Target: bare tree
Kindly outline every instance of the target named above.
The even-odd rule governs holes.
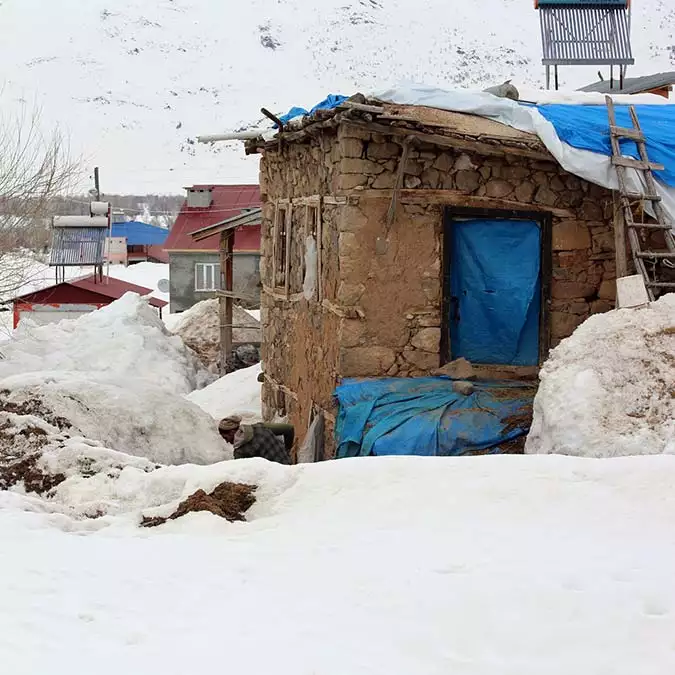
[[[61,195],[71,193],[80,176],[79,163],[71,159],[68,147],[63,135],[57,130],[46,136],[40,131],[40,113],[36,111],[8,119],[0,118],[0,299],[6,299],[31,280],[38,273],[29,253],[45,252],[49,242],[49,218],[54,200]]]

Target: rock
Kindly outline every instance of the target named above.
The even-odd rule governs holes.
[[[462,380],[452,382],[452,387],[453,391],[462,395],[468,396],[474,393],[475,387],[473,383]]]
[[[447,153],[443,153],[438,156],[433,165],[433,167],[440,171],[441,173],[445,173],[449,172],[452,168],[454,164],[452,157]]]
[[[552,283],[552,297],[555,299],[571,299],[588,298],[594,296],[597,288],[594,285],[577,281],[562,281],[554,280]]]
[[[602,313],[610,311],[614,309],[614,302],[607,300],[603,299],[599,299],[592,302],[590,306],[590,313],[595,314]]]
[[[616,298],[616,280],[606,280],[601,283],[598,294],[599,299],[604,300],[615,302]]]
[[[580,249],[587,249],[591,247],[591,237],[588,228],[582,223],[575,221],[564,221],[554,225],[552,232],[552,247],[554,251],[568,251]]]
[[[503,168],[503,178],[509,181],[514,184],[518,184],[530,175],[531,171],[528,167],[520,166],[508,166]]]
[[[421,330],[416,334],[414,336],[411,342],[412,346],[418,349],[431,353],[440,353],[440,339],[441,335],[440,328],[429,327]]]
[[[492,172],[491,167],[485,165],[481,167],[480,166],[479,172],[483,180],[487,181],[490,177]]]
[[[582,316],[558,312],[551,312],[551,334],[553,338],[564,338],[570,336],[574,331],[584,320]]]
[[[456,380],[466,380],[473,379],[475,375],[472,365],[469,361],[463,358],[459,358],[448,363],[434,371],[432,375],[449,377]]]
[[[470,170],[477,169],[476,165],[472,162],[471,158],[466,154],[461,154],[457,159],[454,164],[454,171]]]
[[[493,179],[488,182],[486,186],[486,195],[493,198],[503,198],[513,192],[513,186],[509,183],[500,179]]]
[[[534,184],[530,182],[524,182],[519,184],[516,188],[515,192],[516,200],[524,202],[531,202],[536,188]]]
[[[385,374],[394,365],[396,358],[394,351],[386,347],[374,346],[369,347],[360,347],[341,350],[341,363],[340,371],[343,377],[355,377],[378,376]]]
[[[541,185],[537,190],[534,199],[536,203],[545,205],[549,206],[553,206],[556,202],[558,197],[551,189],[544,185]]]
[[[365,286],[362,284],[349,284],[341,281],[337,294],[337,301],[343,305],[350,306],[357,304],[365,291]]]
[[[371,186],[374,189],[394,189],[396,182],[396,176],[394,173],[386,172],[376,177],[373,182]]]
[[[366,159],[344,158],[340,162],[340,172],[343,174],[353,174],[378,175],[384,171],[383,167],[377,163]]]
[[[565,186],[563,182],[560,177],[556,175],[557,176],[553,176],[549,183],[549,186],[553,191],[560,192],[564,190]]]
[[[383,160],[397,158],[401,153],[401,147],[395,143],[369,143],[366,155],[369,160]]]
[[[471,170],[461,170],[456,173],[455,181],[457,189],[466,192],[473,192],[479,187],[481,179],[480,175],[477,171]]]
[[[345,138],[341,138],[339,142],[340,152],[343,158],[362,158],[364,146],[362,140],[354,138],[346,137]]]
[[[361,345],[364,339],[366,332],[366,325],[360,320],[344,319],[341,321],[340,332],[340,344],[344,347],[355,347]]]
[[[416,176],[420,176],[424,170],[424,165],[422,162],[412,159],[408,159],[406,164],[404,173],[409,175]]]
[[[412,175],[407,175],[404,179],[404,184],[405,188],[410,189],[414,189],[420,187],[422,184],[422,180],[418,176]]]
[[[338,176],[338,190],[349,190],[366,185],[368,177],[363,174],[343,174]]]
[[[433,189],[436,189],[438,186],[440,176],[439,171],[433,168],[429,168],[424,171],[421,176],[422,184],[426,187]]]
[[[405,352],[403,355],[405,360],[412,364],[421,371],[429,372],[438,367],[439,361],[439,355],[417,350]]]

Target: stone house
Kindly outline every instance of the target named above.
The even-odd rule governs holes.
[[[219,234],[204,239],[196,240],[190,234],[218,224],[260,206],[259,190],[257,185],[197,185],[187,188],[187,197],[164,245],[169,255],[170,275],[170,311],[174,313],[185,311],[200,301],[213,298],[220,286],[221,275],[220,271]],[[260,297],[260,223],[236,231],[234,243],[234,289],[244,297]]]
[[[262,393],[264,417],[287,414],[302,436],[316,411],[323,411],[326,422],[326,456],[331,456],[335,415],[333,391],[343,377],[413,377],[426,375],[461,355],[488,373],[534,379],[549,350],[592,314],[613,309],[616,277],[612,193],[562,170],[537,137],[481,117],[416,106],[347,104],[335,110],[317,112],[294,130],[285,131],[272,141],[247,140],[247,153],[261,153],[260,184],[263,207],[261,258],[264,383]],[[317,284],[305,284],[307,268],[316,265]],[[306,255],[311,239],[318,243],[316,257]]]

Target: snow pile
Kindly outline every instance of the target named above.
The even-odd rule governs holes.
[[[675,586],[671,580],[675,551],[675,457],[639,457],[600,461],[558,456],[454,458],[364,458],[290,467],[250,459],[207,467],[169,467],[145,472],[142,466],[116,469],[113,455],[96,460],[120,476],[113,486],[100,471],[86,494],[84,481],[64,483],[57,489],[63,499],[120,505],[121,515],[78,521],[35,505],[30,513],[17,508],[27,497],[0,492],[0,535],[2,547],[0,659],[5,673],[89,673],[94,662],[97,675],[181,675],[211,670],[216,662],[255,674],[458,675],[609,673],[616,675],[664,675],[675,671]],[[208,491],[224,480],[259,486],[245,523],[233,523],[206,513],[192,514],[156,528],[142,530],[128,509],[171,498],[174,504],[145,510],[144,515],[166,515],[198,486]]]
[[[540,373],[541,384],[534,403],[534,420],[526,445],[526,453],[557,453],[595,457],[605,457],[646,454],[675,453],[675,295],[667,295],[644,308],[618,310],[591,317],[555,349]]]
[[[170,331],[180,336],[186,345],[196,352],[203,364],[212,371],[216,371],[220,358],[220,326],[219,303],[218,299],[210,299],[198,303],[185,312],[167,317],[165,323]],[[234,305],[232,337],[234,345],[258,345],[261,340],[260,323],[244,309]],[[235,351],[230,360],[231,370],[252,365],[259,360],[259,354],[257,349]]]
[[[260,364],[256,365],[230,373],[204,388],[191,393],[186,398],[197,405],[217,420],[230,415],[240,415],[245,422],[254,422],[262,420],[261,403],[261,384],[257,379],[262,370]]]
[[[134,294],[128,294],[107,307],[75,320],[41,327],[27,325],[17,331],[17,339],[4,347],[4,360],[0,362],[0,390],[3,411],[32,414],[72,436],[82,436],[119,451],[165,464],[192,463],[207,464],[225,459],[227,454],[211,418],[182,396],[207,383],[210,378],[197,359],[177,337],[169,335],[155,313],[142,298]],[[15,420],[5,420],[14,427]]]

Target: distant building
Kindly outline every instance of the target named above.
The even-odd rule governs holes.
[[[139,262],[154,262],[169,263],[168,253],[163,249],[169,234],[168,229],[138,221],[124,221],[113,218],[112,227],[112,237],[107,240],[107,256],[111,263],[117,263],[127,265]]]
[[[187,188],[187,198],[169,235],[164,246],[169,255],[170,269],[170,309],[172,313],[185,311],[198,302],[215,296],[215,291],[220,288],[219,233],[197,242],[190,235],[195,232],[213,226],[249,210],[260,207],[260,194],[258,185],[198,185]],[[249,296],[260,297],[260,223],[236,230],[234,245],[234,290]]]
[[[106,276],[101,281],[95,274],[59,283],[50,287],[16,297],[13,301],[13,328],[17,327],[23,317],[28,317],[32,321],[40,325],[58,322],[65,319],[74,319],[110,304],[128,292],[133,292],[142,295],[149,295],[153,290]],[[162,308],[168,304],[161,299],[151,298],[149,304],[158,309],[161,317]]]
[[[607,94],[638,94],[649,93],[659,95],[668,99],[675,83],[675,72],[672,71],[645,76],[624,79],[623,86],[617,81],[603,80],[584,87],[579,90],[585,92],[593,92]]]

